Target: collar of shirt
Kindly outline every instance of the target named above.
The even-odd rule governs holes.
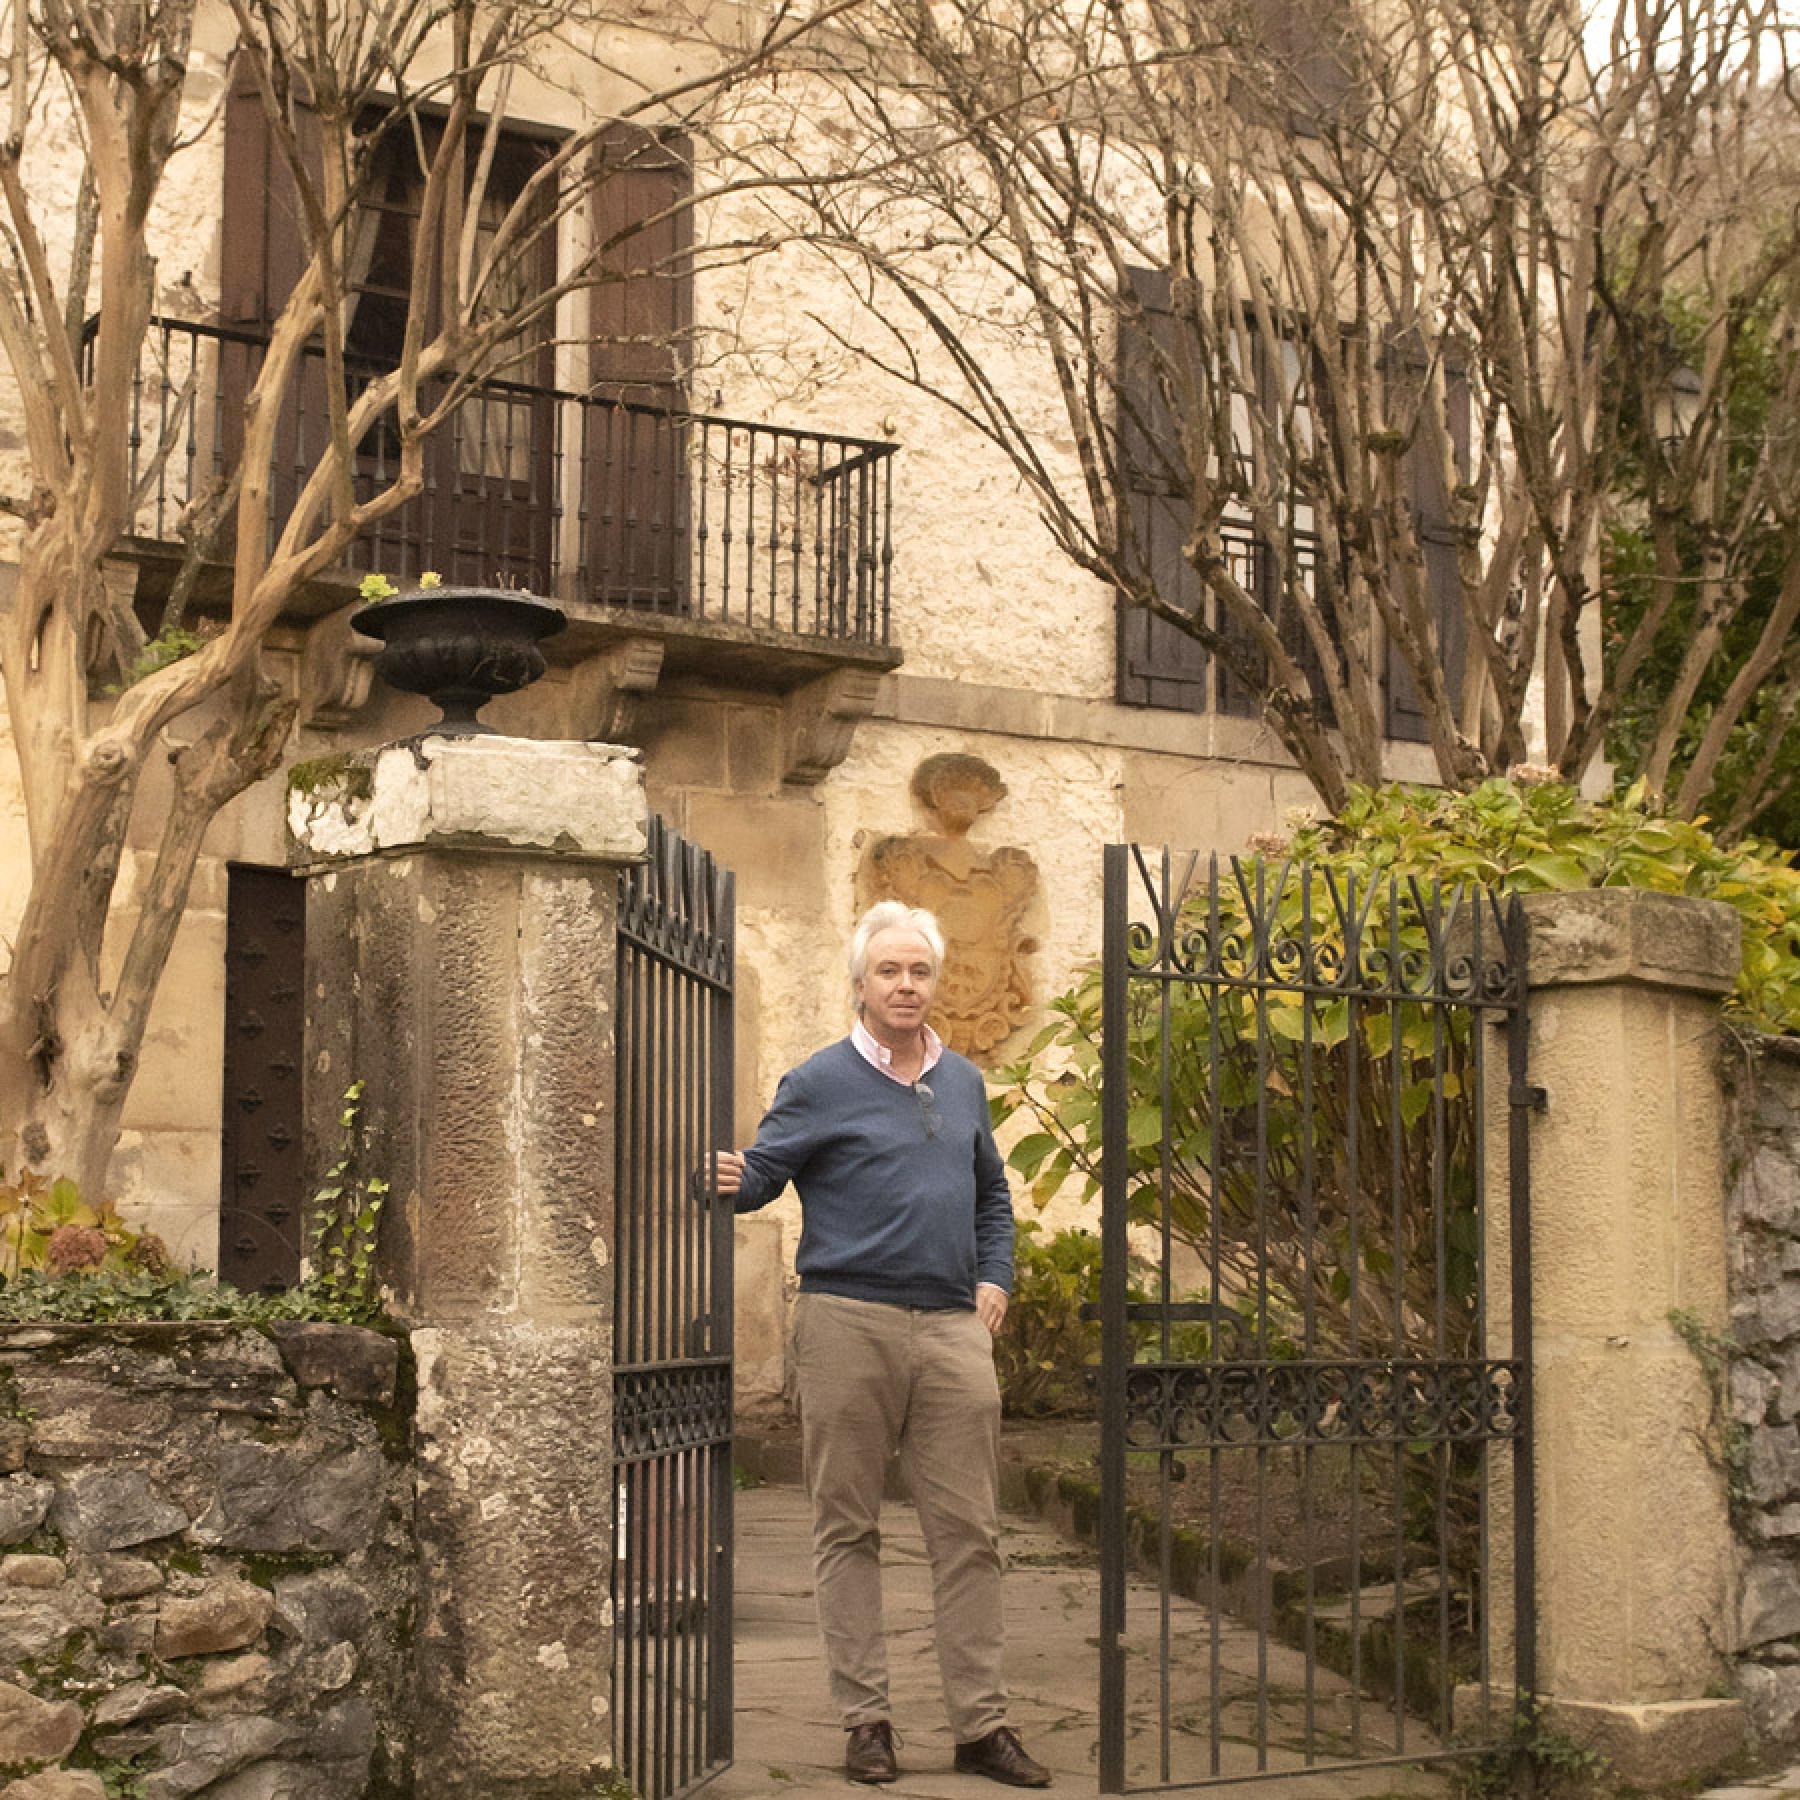
[[[865,1061],[892,1080],[902,1085],[912,1085],[896,1073],[892,1067],[893,1053],[889,1047],[880,1043],[859,1018],[852,1024],[851,1043]],[[927,1024],[923,1027],[924,1056],[918,1079],[923,1079],[942,1057],[944,1048],[941,1039]]]

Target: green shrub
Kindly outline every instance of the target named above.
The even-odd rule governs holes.
[[[143,1271],[102,1269],[56,1275],[32,1269],[0,1284],[0,1322],[233,1321],[256,1324],[284,1320],[319,1320],[375,1325],[383,1322],[379,1309],[313,1279],[275,1293],[248,1293],[203,1273],[191,1271]]]
[[[110,696],[116,696],[160,670],[197,652],[208,640],[209,633],[199,633],[178,625],[167,627],[146,642],[122,672],[119,681],[106,687],[105,692]]]
[[[1017,1225],[1013,1295],[1005,1324],[996,1342],[995,1352],[1005,1413],[1015,1417],[1043,1416],[1088,1410],[1092,1403],[1084,1371],[1098,1363],[1100,1324],[1081,1319],[1082,1304],[1099,1300],[1101,1241],[1091,1232],[1065,1228],[1045,1240],[1036,1222],[1022,1221]]]
[[[1621,797],[1590,804],[1559,780],[1492,779],[1467,794],[1400,786],[1356,790],[1338,816],[1298,831],[1283,853],[1331,869],[1492,886],[1508,893],[1625,886],[1713,899],[1732,905],[1743,923],[1743,968],[1727,1009],[1755,1030],[1800,1035],[1800,872],[1792,855],[1771,842],[1750,838],[1724,846],[1702,824],[1664,816],[1648,803],[1641,781]]]
[[[223,1320],[258,1322],[293,1319],[379,1324],[384,1314],[375,1253],[389,1183],[363,1171],[368,1158],[362,1082],[357,1081],[345,1093],[339,1120],[342,1136],[339,1156],[306,1209],[304,1277],[296,1287],[271,1294],[246,1293],[208,1275],[172,1268],[159,1238],[129,1228],[109,1202],[96,1207],[83,1201],[74,1183],[25,1170],[11,1181],[0,1179],[0,1321]]]

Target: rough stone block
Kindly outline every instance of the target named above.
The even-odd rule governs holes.
[[[367,1785],[367,1767],[354,1762],[331,1764],[310,1760],[303,1762],[276,1759],[262,1761],[208,1790],[205,1800],[361,1800]]]
[[[12,1782],[0,1789],[0,1800],[107,1800],[107,1792],[102,1778],[88,1771],[67,1769],[49,1769]]]
[[[593,1571],[610,1566],[616,1496],[610,1459],[609,1334],[588,1329],[496,1321],[414,1331],[419,1381],[419,1484],[416,1513],[422,1562],[432,1578],[422,1585],[418,1638],[419,1703],[438,1723],[419,1737],[417,1783],[437,1800],[576,1790],[579,1778],[611,1761],[611,1620],[596,1600]],[[518,1394],[555,1391],[556,1407],[520,1407]],[[582,1433],[570,1433],[569,1419],[584,1420]]]
[[[0,1474],[15,1472],[24,1469],[31,1442],[31,1430],[27,1422],[21,1419],[5,1418],[0,1420]]]
[[[312,865],[399,849],[435,846],[529,848],[567,857],[617,862],[640,859],[645,852],[647,819],[641,763],[636,752],[616,746],[493,736],[425,737],[365,754],[359,761],[371,772],[368,794],[289,792],[288,822],[298,864]]]
[[[1780,1387],[1780,1379],[1760,1364],[1746,1358],[1735,1361],[1730,1371],[1730,1399],[1732,1416],[1739,1424],[1758,1425],[1764,1418]]]
[[[15,1554],[0,1558],[0,1586],[38,1590],[56,1588],[67,1578],[67,1567],[58,1557],[38,1554]]]
[[[102,1555],[94,1559],[91,1568],[91,1579],[101,1598],[107,1601],[136,1598],[161,1589],[164,1585],[163,1573],[155,1564],[145,1559],[118,1555]]]
[[[1800,1280],[1783,1279],[1770,1286],[1748,1289],[1734,1287],[1731,1303],[1732,1335],[1742,1344],[1756,1347],[1779,1345],[1800,1335]]]
[[[250,1715],[163,1726],[154,1735],[154,1746],[161,1765],[143,1779],[140,1791],[144,1800],[182,1800],[291,1744],[299,1734],[293,1724],[264,1716]]]
[[[1745,1649],[1800,1633],[1800,1565],[1785,1555],[1767,1551],[1754,1553],[1742,1578],[1739,1600],[1739,1646]]]
[[[42,1658],[59,1654],[75,1632],[96,1629],[102,1617],[101,1605],[92,1595],[70,1582],[51,1589],[0,1589],[0,1671],[28,1658]]]
[[[200,1678],[194,1697],[197,1710],[204,1715],[223,1711],[261,1710],[269,1703],[273,1665],[267,1655],[253,1650],[238,1655],[213,1657],[201,1665]]]
[[[1607,982],[1630,982],[1716,994],[1730,992],[1741,966],[1740,927],[1737,913],[1725,903],[1639,889],[1607,888],[1525,895],[1524,902],[1529,934],[1529,961],[1532,989]]]
[[[211,1583],[198,1595],[165,1599],[155,1632],[155,1654],[164,1659],[213,1654],[250,1645],[259,1638],[273,1611],[275,1601],[268,1590],[242,1580],[228,1579]]]
[[[92,1724],[99,1729],[112,1729],[166,1718],[186,1708],[187,1693],[181,1687],[136,1680],[114,1689],[99,1700],[92,1713]]]
[[[195,1534],[204,1543],[229,1549],[285,1553],[305,1551],[342,1554],[365,1548],[373,1541],[385,1499],[386,1462],[378,1447],[325,1441],[278,1446],[246,1441],[219,1445],[215,1503],[195,1525]]]
[[[1540,1716],[1551,1729],[1604,1756],[1619,1780],[1634,1787],[1661,1788],[1688,1782],[1726,1764],[1743,1751],[1748,1731],[1748,1717],[1743,1701],[1735,1699],[1669,1701],[1638,1705],[1572,1701],[1550,1696],[1540,1696]]]
[[[325,1652],[338,1642],[360,1642],[372,1625],[372,1605],[368,1593],[354,1577],[343,1571],[327,1569],[284,1575],[275,1581],[275,1623],[283,1634],[298,1641],[306,1652]]]
[[[1791,1424],[1783,1426],[1760,1426],[1751,1431],[1748,1450],[1746,1482],[1750,1498],[1757,1506],[1769,1506],[1800,1493],[1800,1429]]]
[[[0,1544],[17,1543],[32,1535],[46,1518],[55,1494],[52,1484],[28,1475],[14,1475],[0,1482]]]
[[[1788,1235],[1800,1228],[1800,1175],[1791,1151],[1777,1141],[1754,1146],[1742,1164],[1731,1198],[1734,1221],[1744,1220],[1763,1224]]]
[[[98,1551],[121,1549],[184,1532],[189,1524],[187,1513],[160,1494],[145,1474],[136,1468],[99,1465],[75,1470],[60,1483],[50,1509],[51,1525],[68,1543],[80,1549]]]
[[[357,1761],[366,1764],[374,1750],[377,1732],[375,1716],[366,1700],[351,1696],[322,1712],[307,1735],[307,1754],[325,1762]]]
[[[1757,1737],[1764,1746],[1788,1744],[1795,1740],[1800,1722],[1800,1665],[1773,1666],[1757,1663],[1745,1663],[1736,1668],[1736,1683],[1739,1695],[1744,1701]]]
[[[69,1379],[41,1380],[22,1384],[24,1398],[37,1414],[34,1430],[34,1449],[40,1456],[62,1459],[116,1459],[129,1454],[151,1457],[166,1444],[175,1416],[168,1399],[158,1394],[118,1390],[78,1377]]]
[[[1752,1525],[1755,1535],[1766,1540],[1780,1540],[1800,1536],[1800,1502],[1776,1507],[1755,1516]]]
[[[393,1404],[397,1380],[398,1344],[381,1333],[354,1326],[323,1322],[284,1322],[271,1327],[285,1363],[301,1387],[325,1387],[343,1399],[385,1406]]]
[[[73,1703],[46,1701],[9,1682],[0,1681],[0,1764],[58,1761],[72,1749],[80,1737],[83,1723],[81,1708]]]
[[[98,1633],[100,1645],[108,1651],[123,1657],[136,1657],[150,1654],[155,1644],[156,1622],[154,1615],[132,1615],[110,1621]]]

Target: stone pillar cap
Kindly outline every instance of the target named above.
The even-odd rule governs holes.
[[[1528,974],[1531,989],[1612,982],[1625,982],[1722,995],[1734,987],[1741,969],[1741,922],[1735,910],[1723,902],[1633,888],[1601,888],[1522,895],[1529,937]]]
[[[291,865],[304,869],[372,855],[427,848],[468,848],[535,852],[576,861],[637,862],[646,854],[647,814],[643,771],[637,750],[612,744],[537,740],[488,734],[452,737],[427,735],[399,743],[297,765],[289,773],[287,809]]]

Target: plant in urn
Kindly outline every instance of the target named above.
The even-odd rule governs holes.
[[[387,577],[376,573],[364,578],[359,592],[368,603],[351,616],[354,629],[383,642],[374,664],[382,679],[396,688],[426,696],[441,708],[442,719],[426,729],[436,735],[485,734],[493,730],[476,716],[487,700],[528,686],[544,673],[547,663],[538,643],[565,627],[562,610],[530,595],[503,589],[443,586],[439,577],[427,571],[414,594],[399,594]]]

